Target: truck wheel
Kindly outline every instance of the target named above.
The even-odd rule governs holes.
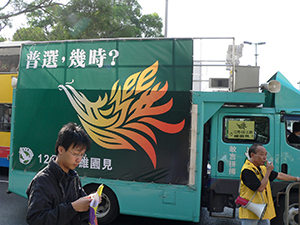
[[[299,206],[298,199],[298,194],[296,193],[290,193],[290,196],[289,207],[287,211],[290,225],[297,225],[298,223],[298,210]],[[276,212],[276,217],[270,221],[272,225],[284,224],[285,208],[285,200],[284,195],[282,198],[281,196],[279,203],[280,203],[280,207],[277,207],[275,202]]]
[[[118,201],[115,194],[114,193],[109,187],[105,186],[104,187],[101,197],[102,195],[102,201],[98,206],[98,208],[96,214],[98,221],[99,224],[108,224],[112,222],[119,214],[119,206]],[[85,190],[87,194],[95,193],[99,185],[89,185],[83,188]]]

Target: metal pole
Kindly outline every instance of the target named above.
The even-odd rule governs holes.
[[[200,39],[200,86],[199,91],[202,91],[202,64],[201,66],[202,62],[202,39]]]
[[[298,187],[298,225],[300,224],[299,216],[300,214],[300,209],[299,205],[300,201],[300,190]],[[300,188],[300,185],[299,186]]]
[[[165,11],[165,35],[163,36],[167,37],[167,33],[168,23],[168,0],[166,0]]]
[[[232,58],[233,64],[231,78],[232,86],[230,87],[232,92],[233,90],[233,89],[235,86],[235,38],[233,38],[233,53],[232,51],[233,60]]]
[[[266,44],[266,42],[252,43],[253,42],[244,41],[245,44],[249,44],[250,45],[254,44],[255,46],[255,66],[257,66],[257,55],[258,57],[257,50],[257,45],[261,45]]]
[[[255,66],[257,66],[257,55],[258,57],[257,51],[257,47],[258,43],[255,43]]]
[[[289,204],[290,190],[291,190],[293,186],[298,185],[300,186],[300,182],[293,182],[295,183],[290,183],[287,187],[285,191],[285,205],[284,212],[285,212],[283,217],[284,221],[284,224],[287,225],[289,224]],[[298,189],[299,196],[300,198],[300,189]],[[298,208],[298,216],[299,218],[299,206]],[[298,219],[298,224],[300,224],[300,220]],[[298,199],[298,205],[300,200],[300,199]]]

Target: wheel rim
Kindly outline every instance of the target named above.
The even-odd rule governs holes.
[[[96,214],[97,218],[102,218],[106,216],[109,212],[111,208],[111,204],[110,200],[106,194],[104,192],[101,196],[102,200],[100,204],[99,203],[98,208]]]
[[[293,203],[295,204],[291,204],[289,207],[288,214],[288,220],[290,225],[297,225],[298,223],[298,207],[299,207],[297,203]]]

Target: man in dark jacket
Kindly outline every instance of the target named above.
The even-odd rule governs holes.
[[[55,148],[56,156],[51,159],[50,163],[35,176],[29,185],[26,192],[28,197],[27,223],[31,225],[51,225],[75,225],[88,224],[88,212],[91,199],[83,190],[81,184],[78,174],[74,169],[78,166],[81,160],[85,156],[85,152],[89,150],[90,146],[90,140],[88,136],[82,128],[73,123],[69,123],[62,128],[59,132]]]

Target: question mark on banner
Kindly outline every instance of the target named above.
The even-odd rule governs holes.
[[[114,49],[115,50],[111,50],[109,53],[109,57],[110,56],[113,56],[112,58],[112,60],[111,65],[114,66],[116,64],[115,59],[116,58],[119,56],[119,51],[118,51]],[[113,52],[115,52],[114,57],[113,55]]]

